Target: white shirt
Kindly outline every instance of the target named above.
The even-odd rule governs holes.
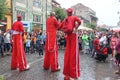
[[[10,34],[8,33],[3,34],[5,35],[4,40],[5,43],[10,43]]]
[[[102,36],[99,41],[101,42],[99,43],[107,44],[107,37],[106,36]]]

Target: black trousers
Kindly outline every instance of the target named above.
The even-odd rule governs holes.
[[[1,43],[0,46],[0,52],[1,56],[3,56],[4,48],[4,47]]]
[[[96,56],[95,60],[96,59],[100,61],[105,61],[108,56],[107,54],[97,53]]]

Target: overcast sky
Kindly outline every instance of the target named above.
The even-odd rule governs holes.
[[[104,24],[112,26],[116,26],[118,21],[119,21],[119,18],[120,14],[116,13],[119,11],[120,11],[120,4],[119,0],[55,0],[62,5],[61,6],[61,7],[66,8],[68,8],[78,3],[81,3],[88,7],[89,7],[96,12],[96,16],[99,18],[98,23],[99,24]]]

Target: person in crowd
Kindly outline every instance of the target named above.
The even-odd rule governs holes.
[[[32,33],[31,36],[31,53],[36,53],[36,33]]]
[[[2,34],[2,31],[0,29],[0,53],[3,58],[4,54],[4,50],[3,52],[4,48],[4,38]]]
[[[94,46],[93,45],[93,41],[96,35],[95,34],[93,31],[90,31],[89,36],[89,43],[90,53],[92,53]]]
[[[79,42],[79,49],[81,52],[83,48],[82,47],[82,32],[79,32],[78,40]]]
[[[106,47],[108,43],[107,42],[107,38],[106,33],[101,33],[101,36],[99,40],[100,41],[100,45],[102,45]]]
[[[13,39],[12,48],[12,53],[11,66],[11,70],[16,70],[18,67],[19,71],[23,71],[28,70],[30,69],[29,65],[27,65],[25,52],[24,51],[24,43],[23,39],[24,29],[23,25],[21,21],[22,20],[22,16],[20,15],[17,16],[17,21],[13,23],[15,24],[12,25],[12,30],[11,28],[12,32],[12,41]]]
[[[64,49],[65,45],[65,38],[63,33],[60,37],[60,49]]]
[[[46,33],[44,31],[43,36],[43,41],[45,47],[46,37]]]
[[[92,53],[92,56],[90,57],[95,57],[95,53],[100,50],[99,41],[99,36],[96,36],[93,41],[94,49]]]
[[[110,46],[110,44],[111,38],[113,34],[113,30],[107,30],[107,34],[108,46]]]
[[[26,53],[29,54],[30,54],[30,48],[31,44],[30,46],[31,42],[30,37],[27,37],[26,42]]]
[[[24,50],[26,54],[26,44],[27,36],[27,32],[24,32],[23,36],[24,44]]]
[[[116,52],[115,58],[116,58],[118,66],[118,70],[114,72],[116,73],[114,74],[120,74],[120,34],[119,32],[119,37],[118,42],[115,48]]]
[[[82,35],[82,39],[84,46],[83,44],[84,48],[84,53],[87,53],[85,54],[89,53],[90,49],[89,48],[89,35],[88,37],[87,32],[83,32],[85,33]]]
[[[59,20],[58,22],[55,16],[55,12],[51,12],[50,15],[50,16],[51,17],[47,18],[46,25],[46,38],[45,47],[45,51],[44,62],[43,67],[46,71],[46,69],[50,69],[52,71],[50,72],[55,72],[60,70],[60,67],[58,61],[58,47],[56,35],[58,27],[59,29],[60,24]]]
[[[9,32],[9,30],[7,30],[4,34],[4,39],[5,47],[5,51],[6,55],[10,55],[10,51],[11,45],[10,41],[11,39],[10,40],[11,36]]]
[[[117,36],[114,32],[110,40],[110,46],[112,50],[112,56],[111,60],[113,61],[117,61],[115,59],[115,53],[116,55],[115,50],[115,48],[117,44]]]
[[[44,38],[42,34],[42,32],[38,32],[37,36],[36,37],[36,49],[39,54],[39,56],[43,56],[43,52],[44,44],[43,40]]]
[[[66,34],[66,48],[64,58],[64,64],[63,73],[65,77],[64,76],[64,80],[70,80],[70,78],[77,79],[80,77],[80,72],[79,57],[80,57],[79,54],[79,49],[78,38],[78,34],[77,29],[81,23],[81,21],[77,16],[71,15],[73,14],[73,10],[70,8],[68,8],[67,11],[67,16],[68,14],[67,18],[65,18],[62,22],[61,26],[61,30],[63,30]],[[72,28],[72,32],[71,29],[69,30],[66,28],[65,30],[64,21],[67,21],[69,26],[67,26]]]

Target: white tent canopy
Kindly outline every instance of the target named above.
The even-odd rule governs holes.
[[[94,30],[92,29],[87,27],[81,26],[80,27],[79,25],[78,30]]]
[[[116,27],[118,28],[111,28],[111,30],[119,30],[120,28]]]

